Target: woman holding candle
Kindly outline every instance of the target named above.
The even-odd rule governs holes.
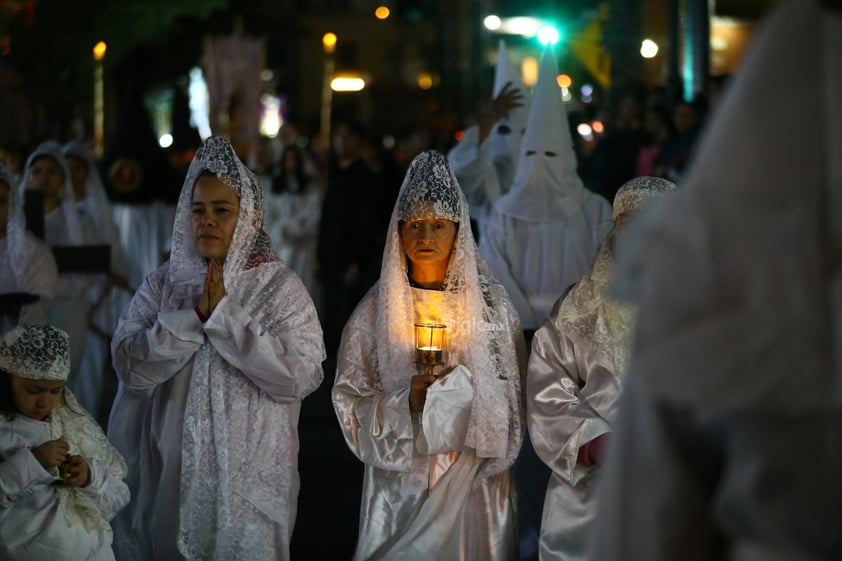
[[[508,471],[519,451],[522,435],[521,377],[524,370],[525,352],[519,320],[504,290],[478,254],[470,229],[467,202],[443,154],[425,151],[411,163],[392,214],[379,281],[358,306],[344,329],[333,391],[333,403],[350,449],[366,464],[359,536],[355,561],[397,559],[500,560],[517,559],[517,539],[514,514],[513,485]],[[428,372],[416,351],[427,345],[423,336],[416,342],[416,323],[444,326],[443,365]]]
[[[115,528],[115,543],[119,560],[236,560],[286,561],[295,517],[299,481],[297,469],[298,419],[302,399],[322,382],[323,337],[312,301],[300,280],[274,253],[263,225],[263,190],[256,177],[240,161],[229,142],[212,136],[197,152],[188,172],[177,207],[170,260],[147,278],[120,319],[112,344],[114,366],[121,383],[109,423],[109,437],[128,459],[132,503]]]

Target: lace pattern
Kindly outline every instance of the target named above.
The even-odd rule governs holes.
[[[27,326],[18,326],[12,329],[0,339],[0,368],[12,374],[29,379],[42,380],[66,380],[70,371],[69,338],[66,332],[51,326],[43,325],[31,325]]]
[[[273,558],[277,542],[290,534],[288,498],[297,487],[297,475],[291,467],[290,450],[296,444],[290,429],[289,409],[268,396],[207,343],[196,352],[192,362],[182,438],[180,517],[178,548],[188,560],[208,559]],[[301,301],[307,292],[292,271],[275,256],[263,226],[263,191],[256,177],[240,162],[230,144],[214,136],[199,149],[187,175],[176,210],[171,259],[158,273],[162,285],[160,311],[190,309],[198,299],[208,266],[195,250],[190,229],[190,211],[193,186],[201,172],[208,169],[233,188],[240,201],[240,214],[223,268],[224,282],[229,296],[264,330],[274,334],[293,333],[297,352],[319,361],[324,355],[314,309],[302,314],[281,303]],[[134,298],[126,317],[154,317],[158,312],[156,299]]]
[[[554,322],[558,329],[576,338],[578,342],[597,348],[597,361],[619,377],[624,374],[630,351],[632,331],[636,313],[636,307],[613,300],[609,296],[614,266],[612,249],[615,238],[612,234],[602,244],[592,271],[573,287],[562,303]],[[653,199],[675,189],[675,185],[668,180],[652,177],[639,177],[628,181],[616,193],[614,205],[614,218],[624,214],[637,212]]]
[[[470,228],[460,227],[445,278],[445,290],[450,293],[449,301],[455,303],[448,320],[449,364],[464,364],[474,375],[474,399],[466,442],[480,457],[492,459],[485,473],[500,471],[511,464],[520,445],[522,433],[520,394],[521,366],[518,362],[517,341],[522,339],[519,322],[501,286],[478,253]],[[444,156],[435,152],[425,152],[418,156],[408,171],[390,222],[379,283],[370,296],[376,297],[377,356],[382,390],[388,392],[406,387],[417,370],[414,361],[413,302],[405,255],[398,233],[398,223],[412,203],[432,197],[441,218],[457,219],[464,225],[469,224],[468,207],[457,181]]]

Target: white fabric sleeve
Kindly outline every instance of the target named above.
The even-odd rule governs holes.
[[[130,492],[126,483],[122,480],[114,477],[110,477],[102,464],[96,460],[85,458],[91,472],[89,485],[81,488],[82,491],[94,497],[100,510],[107,520],[110,520],[130,502]]]
[[[421,455],[432,455],[457,450],[466,450],[465,439],[469,425],[474,393],[471,373],[465,366],[459,365],[446,376],[436,380],[428,389],[421,419],[421,431],[415,443]]]
[[[320,357],[307,356],[299,351],[291,339],[296,332],[274,333],[267,330],[232,298],[225,296],[216,307],[204,325],[204,331],[210,342],[221,356],[279,403],[289,403],[300,400],[317,388],[323,377]]]
[[[48,483],[57,479],[44,469],[28,447],[22,447],[0,464],[0,509],[8,508],[14,503],[30,493],[34,484],[44,482]]]
[[[588,379],[588,373],[578,366],[582,358],[576,356],[575,348],[571,341],[548,320],[535,334],[527,372],[526,395],[527,422],[533,447],[539,457],[557,476],[575,486],[594,467],[577,464],[579,448],[600,435],[610,433],[610,426],[587,402],[581,391]],[[551,316],[556,316],[555,309]]]
[[[205,340],[202,324],[194,309],[159,312],[161,275],[159,271],[150,275],[135,295],[126,311],[122,315],[112,341],[113,362],[118,378],[129,387],[139,390],[148,390],[168,380],[183,368],[193,357]]]
[[[377,357],[373,321],[371,326],[360,325],[362,318],[352,317],[345,329],[340,347],[336,381],[332,391],[333,404],[345,439],[352,452],[362,461],[377,468],[390,471],[409,472],[414,449],[414,434],[409,405],[409,385],[394,392],[385,392],[379,389]]]

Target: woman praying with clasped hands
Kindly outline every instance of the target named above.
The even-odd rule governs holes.
[[[166,561],[251,559],[287,561],[295,516],[299,481],[297,470],[297,424],[302,399],[321,383],[324,352],[321,329],[310,297],[298,277],[275,254],[263,225],[263,190],[256,177],[240,161],[229,142],[212,136],[198,151],[188,172],[176,211],[170,260],[148,277],[121,318],[111,346],[120,386],[110,422],[109,438],[128,458],[132,503],[115,524],[115,545],[120,561],[153,559]]]

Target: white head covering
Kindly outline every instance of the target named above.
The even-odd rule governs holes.
[[[66,381],[70,371],[69,340],[68,334],[62,330],[48,325],[20,325],[13,328],[0,338],[0,369],[16,376],[36,380]]]
[[[0,369],[19,377],[37,380],[66,380],[70,370],[69,336],[63,330],[47,325],[23,325],[13,328],[0,339]],[[126,465],[121,455],[110,445],[101,429],[82,407],[69,389],[65,388],[63,397],[49,416],[50,432],[53,439],[64,438],[68,444],[70,454],[83,456],[88,462],[95,460],[101,463],[111,478],[123,479],[126,474]],[[100,508],[95,497],[80,488],[60,485],[56,487],[62,509],[69,526],[81,525],[92,533],[111,533],[111,527],[107,516]]]
[[[508,82],[522,94],[521,106],[512,108],[507,115],[497,121],[489,134],[489,156],[497,171],[504,190],[509,188],[514,179],[514,175],[519,157],[524,133],[526,129],[530,103],[529,100],[530,94],[520,74],[509,56],[505,43],[501,38],[499,42],[493,89],[493,97],[497,97]]]
[[[612,243],[615,236],[609,236],[603,243],[592,271],[577,283],[564,299],[555,320],[556,327],[580,343],[597,348],[597,362],[619,377],[624,374],[631,345],[631,337],[635,314],[634,307],[614,300],[608,295],[613,275],[613,260]],[[654,177],[639,177],[627,181],[618,191],[614,201],[614,217],[639,211],[656,198],[675,189],[675,184],[665,179]]]
[[[86,242],[83,230],[76,209],[76,203],[72,187],[71,176],[64,157],[62,147],[58,142],[48,141],[39,145],[28,157],[21,182],[20,189],[22,198],[24,191],[30,188],[29,181],[29,175],[31,167],[37,158],[50,157],[56,162],[64,174],[64,184],[60,192],[61,205],[67,230],[68,239],[67,243],[71,245],[80,245]],[[49,243],[55,243],[51,239]]]
[[[548,47],[543,54],[538,79],[530,106],[526,132],[521,145],[521,153],[513,186],[510,191],[495,204],[495,209],[502,214],[524,220],[539,222],[559,222],[580,211],[586,190],[577,174],[577,162],[569,129],[569,124],[557,80],[558,71],[553,53]]]
[[[103,242],[116,243],[121,239],[115,224],[113,212],[97,167],[86,146],[81,141],[71,141],[62,148],[65,158],[71,156],[79,158],[87,165],[88,171],[85,187],[85,198],[76,202],[81,205],[85,205],[87,210],[95,222],[98,235],[102,237]]]
[[[842,406],[842,328],[841,237],[839,227],[842,185],[842,113],[838,106],[842,89],[842,17],[814,1],[794,0],[782,3],[761,29],[708,127],[682,189],[638,224],[640,234],[619,245],[618,264],[628,282],[621,289],[641,303],[631,371],[640,373],[660,399],[724,410],[766,410],[776,414],[817,413]],[[785,67],[788,79],[779,79]]]
[[[384,391],[393,391],[405,386],[417,369],[414,363],[413,302],[405,252],[399,236],[399,221],[415,218],[416,201],[433,201],[437,218],[446,218],[460,223],[445,278],[445,289],[453,306],[444,322],[448,327],[450,364],[464,364],[473,374],[474,398],[466,445],[474,448],[480,458],[506,458],[507,443],[520,442],[521,425],[518,412],[512,410],[511,403],[518,403],[519,373],[515,342],[521,326],[509,324],[508,315],[511,307],[502,288],[478,253],[470,228],[467,203],[445,156],[430,150],[417,156],[410,164],[391,218],[378,287],[377,322],[377,352]],[[498,384],[498,378],[515,377],[514,383]]]
[[[198,150],[189,168],[177,205],[173,231],[172,249],[169,268],[169,275],[173,285],[195,286],[203,284],[207,268],[206,260],[197,252],[192,238],[191,219],[193,189],[197,180],[203,172],[210,171],[233,189],[239,200],[240,206],[238,219],[223,269],[225,286],[229,293],[236,293],[236,277],[244,271],[264,262],[278,260],[271,247],[271,242],[263,224],[263,190],[256,176],[241,161],[229,142],[219,137],[209,137]]]

